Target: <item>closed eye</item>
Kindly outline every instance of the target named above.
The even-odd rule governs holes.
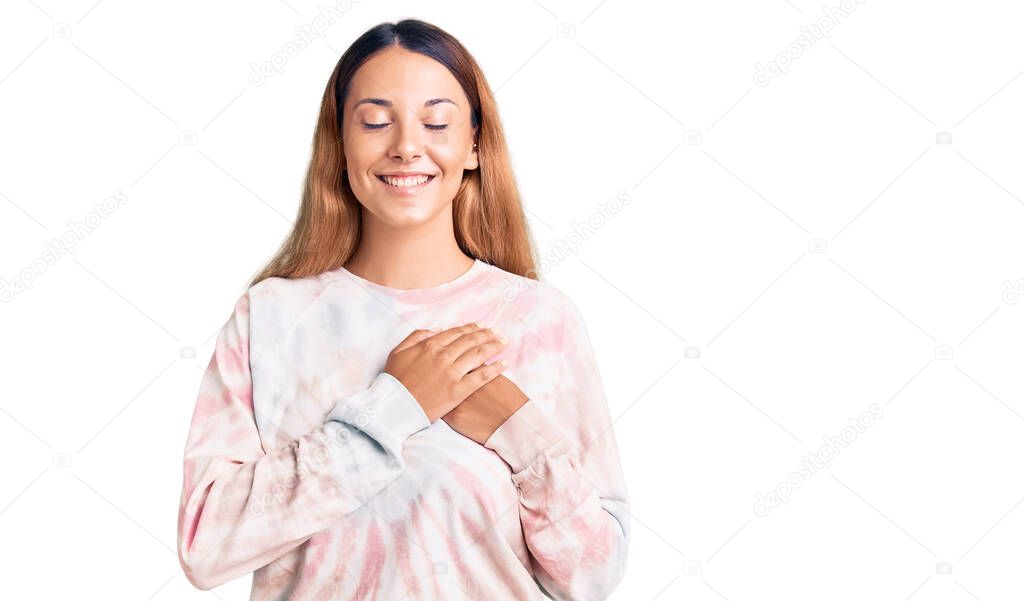
[[[367,129],[374,130],[379,130],[391,124],[389,123],[371,124],[367,123],[362,123],[363,127]],[[423,124],[428,129],[434,131],[440,131],[446,129],[448,126],[448,124],[442,124],[438,125],[430,124]]]

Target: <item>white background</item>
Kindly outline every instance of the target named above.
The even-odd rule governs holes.
[[[531,226],[547,262],[542,276],[569,294],[583,311],[600,363],[633,503],[629,570],[615,600],[896,599],[997,600],[1022,595],[1024,385],[1020,380],[1024,313],[1023,38],[1014,2],[862,2],[844,14],[806,0],[671,3],[606,1],[485,3],[157,2],[13,0],[0,8],[0,319],[3,384],[0,402],[0,558],[5,598],[248,599],[249,576],[204,594],[181,575],[174,549],[183,441],[215,335],[250,276],[270,258],[295,218],[321,94],[340,54],[362,31],[382,21],[417,16],[457,36],[477,58],[495,90]],[[281,56],[303,24],[321,33],[257,86],[252,66]],[[800,476],[796,469],[846,428],[828,467]],[[783,488],[793,474],[786,502],[757,513],[758,495]],[[786,72],[755,83],[756,71],[790,49]],[[624,192],[631,201],[586,232],[604,202]],[[103,200],[123,193],[124,202],[82,231],[71,225],[95,217]],[[44,265],[47,244],[64,235],[76,246]],[[831,33],[795,47],[807,26],[826,21]],[[848,422],[874,406],[881,415],[859,433]],[[31,289],[11,295],[12,280],[33,273]]]

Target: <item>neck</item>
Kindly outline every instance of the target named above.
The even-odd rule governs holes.
[[[359,246],[344,266],[351,272],[365,279],[385,286],[402,289],[425,288],[454,279],[466,271],[475,260],[463,252],[456,244],[450,206],[448,210],[430,222],[396,227],[380,221],[364,210],[362,225],[363,229]]]

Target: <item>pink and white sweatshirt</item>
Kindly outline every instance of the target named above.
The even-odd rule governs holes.
[[[556,600],[605,600],[624,576],[629,542],[629,502],[603,386],[589,337],[575,303],[552,285],[512,274],[478,259],[470,269],[452,281],[423,289],[401,290],[372,283],[342,268],[305,278],[268,278],[242,294],[218,335],[212,357],[201,382],[184,452],[183,486],[178,517],[178,553],[183,570],[193,585],[203,591],[252,572],[251,600],[463,600],[491,601],[541,599],[541,591]],[[414,329],[452,327],[471,322],[492,326],[507,339],[506,346],[490,360],[506,359],[505,375],[530,399],[481,445],[452,429],[442,418],[431,423],[414,397],[396,378],[382,371],[389,352]]]

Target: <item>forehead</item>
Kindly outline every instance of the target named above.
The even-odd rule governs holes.
[[[442,97],[450,98],[462,107],[466,107],[468,100],[457,81],[444,65],[429,57],[397,47],[390,47],[372,56],[355,73],[350,83],[346,104],[350,107],[362,98],[373,97],[394,101],[408,107],[421,108],[427,100]],[[456,108],[449,103],[439,105]]]

